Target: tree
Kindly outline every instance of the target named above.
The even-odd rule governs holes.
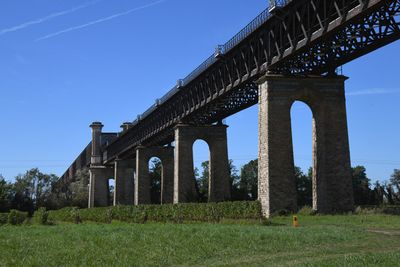
[[[200,202],[207,202],[208,200],[209,177],[209,161],[205,161],[201,163],[201,167],[202,171],[200,176],[196,179],[198,190],[199,203]]]
[[[240,178],[239,187],[241,194],[241,198],[244,200],[256,200],[258,196],[258,161],[259,160],[255,159],[242,166],[240,174]]]
[[[374,187],[372,191],[371,191],[369,204],[372,205],[381,205],[384,203],[385,187],[382,185],[381,185],[379,181],[376,181],[374,185]]]
[[[8,212],[11,206],[11,201],[10,199],[11,195],[11,187],[9,183],[7,183],[3,176],[0,173],[0,212]]]
[[[391,176],[390,182],[396,187],[399,192],[400,190],[400,169],[394,169],[393,174]]]
[[[312,206],[312,168],[309,168],[308,173],[308,175],[305,175],[302,171],[300,167],[295,166],[294,171],[295,169],[295,174],[297,193],[297,203],[299,207],[308,206]]]
[[[58,209],[69,206],[73,206],[72,201],[73,203],[73,189],[75,184],[80,180],[76,179],[79,180],[76,182],[69,183],[68,181],[63,180],[59,180],[53,184],[52,188],[51,197],[50,196],[51,201],[50,202],[49,209]],[[87,184],[86,189],[88,195],[88,193]],[[87,203],[86,201],[86,206],[84,207],[87,207]]]
[[[233,163],[233,160],[229,160],[229,175],[231,194],[231,200],[242,200],[242,194],[240,188],[240,182],[241,180],[239,174],[238,176],[238,171],[236,167]]]
[[[395,195],[394,189],[391,183],[385,182],[384,189],[384,193],[386,202],[391,205],[394,205],[395,203],[395,199],[394,195]]]
[[[67,192],[67,196],[69,197],[70,201],[70,205],[82,208],[86,208],[88,205],[88,201],[89,193],[88,186],[90,178],[89,170],[87,168],[80,170],[77,171],[75,179],[75,182],[71,183],[68,187]]]
[[[149,178],[150,176],[150,189],[151,203],[154,204],[160,204],[161,202],[161,185],[162,167],[162,163],[159,158],[154,158],[150,163]]]
[[[201,163],[201,165],[202,171],[200,176],[197,176],[196,181],[197,186],[198,188],[199,202],[206,202],[208,201],[209,189],[209,161],[205,161]],[[232,160],[229,160],[229,180],[232,199],[235,200],[235,195],[237,195],[237,191],[239,190],[239,184],[240,178],[237,173],[237,169],[234,165]],[[196,169],[195,167],[195,171],[196,173]]]
[[[57,176],[53,174],[45,174],[41,172],[36,168],[27,171],[24,175],[18,175],[15,182],[12,187],[13,193],[13,208],[28,212],[33,213],[34,209],[41,207],[45,207],[49,202],[51,197],[52,187],[54,183],[58,180]]]
[[[364,166],[357,166],[352,168],[352,181],[353,185],[354,203],[357,205],[368,205],[370,200],[371,191],[370,186],[370,180],[367,176],[366,174],[366,170]]]
[[[394,169],[393,175],[392,173],[390,180],[390,185],[391,183],[392,187],[396,189],[394,193],[394,198],[395,198],[397,203],[399,203],[400,201],[400,169]]]

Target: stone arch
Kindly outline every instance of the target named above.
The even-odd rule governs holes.
[[[275,75],[268,75],[259,81],[260,85],[259,102],[259,198],[262,204],[264,216],[269,216],[281,210],[295,211],[297,207],[294,172],[290,109],[294,101],[303,101],[311,108],[313,118],[313,208],[319,212],[326,213],[337,211],[347,211],[353,209],[353,200],[350,170],[350,161],[344,87],[345,77],[322,77],[318,76],[302,77]]]
[[[106,206],[112,206],[114,205],[115,191],[115,178],[113,177],[109,177],[111,178],[107,178],[107,185],[108,191],[107,199],[108,205]]]
[[[209,192],[210,182],[209,184],[210,176],[209,168],[210,164],[210,153],[211,155],[210,145],[205,140],[201,139],[195,139],[192,146],[193,160],[193,175],[195,176],[196,161],[197,155],[198,150],[199,152],[199,147],[206,147],[207,153],[208,154],[206,159],[202,158],[201,162],[196,162],[201,164],[201,168],[198,169],[200,178],[200,180],[195,180],[196,184],[196,191],[198,195],[198,200],[201,202],[208,202],[209,198]],[[206,172],[207,177],[206,179],[202,179],[203,173],[204,172]],[[205,164],[203,167],[203,163]]]
[[[291,129],[293,149],[294,168],[299,167],[307,167],[301,169],[304,175],[308,176],[308,172],[309,168],[314,169],[315,157],[313,153],[315,141],[312,134],[315,133],[315,127],[316,127],[314,115],[310,105],[303,101],[299,100],[294,100],[290,108],[291,124]],[[297,192],[297,205],[299,209],[306,204],[312,206],[312,187],[315,183],[307,179],[302,181],[303,182],[302,186],[310,191],[299,191],[299,182],[301,181],[296,180]],[[307,159],[301,159],[301,155],[297,155],[299,147],[307,150],[307,154],[311,153],[311,160]],[[300,123],[302,128],[299,133]],[[300,162],[305,163],[307,164],[300,164]],[[296,179],[300,178],[295,175]],[[295,168],[295,174],[297,172]]]
[[[213,202],[228,200],[230,199],[229,166],[227,143],[227,125],[208,125],[200,126],[184,125],[180,124],[175,127],[175,154],[174,193],[174,202],[192,202],[197,200],[193,168],[193,144],[198,139],[203,140],[208,144],[210,152],[209,174],[209,188],[208,201]]]
[[[148,170],[150,182],[150,194],[151,204],[161,204],[161,184],[163,172],[163,164],[160,158],[155,156],[156,157],[151,157],[148,161]]]
[[[160,200],[161,204],[173,202],[173,176],[174,148],[169,146],[165,147],[138,147],[136,155],[136,164],[135,187],[135,204],[150,204],[151,202],[150,190],[149,167],[149,162],[152,158],[156,158],[160,159],[161,164],[162,168],[161,179],[161,193]]]

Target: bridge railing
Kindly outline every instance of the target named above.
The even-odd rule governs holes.
[[[155,104],[148,108],[145,112],[141,114],[132,122],[132,126],[137,125],[140,121],[144,119],[154,111],[156,110],[158,106],[163,104],[171,98],[181,89],[187,85],[199,76],[218,60],[218,56],[221,54],[226,54],[232,49],[249,36],[256,30],[264,24],[272,15],[270,11],[272,6],[271,5],[272,1],[275,7],[283,7],[294,0],[270,0],[270,7],[261,12],[258,16],[254,19],[232,38],[227,42],[223,45],[219,45],[215,53],[210,56],[194,70],[188,75],[183,79],[178,80],[177,84],[164,95],[164,96],[157,100]]]
[[[271,16],[270,9],[271,11],[272,4],[276,7],[283,7],[293,0],[276,0],[274,1],[270,1],[270,7],[262,12],[253,20],[231,39],[223,45],[219,46],[218,52],[223,53],[223,54],[228,52],[250,35],[267,21]],[[182,86],[182,87],[188,84],[196,78],[206,70],[218,60],[215,53],[207,58],[207,59],[188,75],[183,79],[179,80],[181,84],[175,86],[166,94],[161,98],[160,98],[158,103],[152,106],[141,115],[139,120],[142,120],[153,111],[155,110],[157,105],[164,103],[179,91],[179,87]],[[138,120],[136,120],[132,123],[136,124]]]
[[[223,46],[223,52],[226,53],[228,52],[242,41],[267,21],[270,16],[270,12],[266,9],[237,34],[233,37],[224,45]]]

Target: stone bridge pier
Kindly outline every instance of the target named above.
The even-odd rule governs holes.
[[[119,205],[134,205],[134,188],[135,164],[135,160],[131,159],[127,159],[123,160],[117,159],[114,164],[114,177],[115,181],[114,196],[114,203],[113,201],[114,206]]]
[[[120,205],[134,205],[134,181],[136,166],[136,161],[133,159],[119,159],[117,158],[114,163],[114,177],[115,181],[114,196],[113,206]],[[121,134],[125,132],[132,127],[132,123],[128,122],[124,122],[120,127],[122,128]]]
[[[174,203],[189,202],[197,201],[197,193],[194,174],[193,153],[193,145],[195,141],[199,139],[203,140],[208,144],[210,151],[209,176],[209,191],[208,201],[215,202],[229,200],[231,196],[229,177],[229,165],[227,143],[227,125],[194,126],[179,124],[175,128],[175,157],[174,180]]]
[[[144,204],[151,204],[150,189],[149,164],[149,160],[153,157],[158,157],[161,161],[162,165],[161,186],[161,204],[169,203],[173,203],[173,198],[174,156],[174,147],[149,147],[139,146],[136,151],[136,168],[134,202],[135,205]]]
[[[114,171],[112,167],[104,166],[102,165],[101,144],[101,137],[103,125],[99,122],[95,122],[90,125],[92,129],[92,141],[91,162],[89,170],[90,175],[89,188],[89,195],[88,206],[89,208],[96,207],[101,207],[108,206],[109,192],[109,186],[108,182],[109,178],[114,177]]]
[[[261,202],[263,214],[268,217],[281,210],[295,211],[297,208],[292,139],[290,110],[294,101],[301,101],[305,103],[311,108],[313,116],[313,176],[312,180],[313,188],[313,209],[322,213],[348,211],[353,209],[353,198],[348,135],[345,100],[344,83],[347,78],[342,76],[328,77],[315,76],[299,77],[276,75],[267,75],[258,81],[259,85],[259,198]]]

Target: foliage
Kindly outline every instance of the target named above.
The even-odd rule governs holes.
[[[71,206],[86,207],[87,207],[88,199],[88,186],[90,177],[89,172],[90,171],[86,168],[81,170],[77,171],[76,177],[76,181],[69,186],[69,189],[71,193]]]
[[[201,163],[202,172],[200,176],[196,176],[196,182],[198,193],[198,202],[207,202],[209,197],[209,179],[210,175],[209,168],[209,161],[205,161]],[[230,187],[232,198],[232,200],[247,200],[240,197],[239,186],[240,180],[240,176],[237,174],[238,172],[237,168],[234,165],[232,160],[229,160],[229,179]]]
[[[208,200],[209,179],[209,161],[205,161],[201,163],[201,167],[202,169],[201,175],[197,180],[198,189],[199,199],[200,202],[207,202]]]
[[[14,183],[8,183],[0,174],[0,212],[7,212],[11,209],[26,211],[31,215],[37,208],[44,207],[48,210],[53,210],[65,207],[74,207],[83,208],[87,207],[88,197],[89,169],[79,170],[73,182],[58,180],[58,177],[52,174],[45,174],[36,169],[32,169],[23,174],[16,177]],[[389,181],[382,184],[378,181],[371,185],[370,180],[367,176],[365,167],[357,166],[352,169],[352,177],[355,201],[355,205],[380,205],[387,204],[391,205],[400,204],[400,169],[395,169]],[[258,160],[253,160],[242,166],[239,176],[237,169],[230,160],[230,177],[232,201],[253,201],[257,199],[258,181]],[[297,192],[297,201],[299,207],[312,205],[312,169],[305,175],[300,168],[295,167],[295,172]],[[192,196],[191,201],[208,202],[209,161],[204,161],[201,166],[202,170],[199,176],[199,170],[195,168],[195,173],[198,195]],[[160,160],[153,160],[150,165],[151,195],[152,203],[160,204],[162,166]],[[182,216],[177,212],[176,221],[180,221]],[[74,217],[78,221],[80,220],[79,213]],[[142,214],[143,219],[148,215]]]
[[[41,172],[36,168],[34,168],[26,172],[25,174],[17,176],[13,185],[12,186],[13,196],[12,203],[12,207],[19,210],[28,212],[32,215],[34,210],[39,207],[44,207],[48,206],[51,200],[51,192],[53,184],[58,180],[58,177],[52,174],[45,174]]]
[[[252,160],[248,163],[242,166],[240,173],[240,177],[239,188],[241,192],[243,199],[248,200],[256,200],[258,195],[258,160],[257,159],[253,160]]]
[[[36,211],[35,212],[33,218],[34,222],[37,224],[43,225],[47,225],[48,223],[48,211],[43,206]]]
[[[394,169],[393,174],[391,176],[390,180],[391,184],[397,188],[397,191],[400,191],[400,169]]]
[[[370,195],[370,180],[367,176],[366,174],[366,170],[364,166],[357,166],[352,168],[352,177],[353,185],[354,199],[354,203],[357,205],[366,205],[369,203]]]
[[[8,213],[0,213],[0,225],[6,224],[8,221]]]
[[[157,158],[153,158],[153,159],[150,163],[149,175],[150,181],[150,191],[151,203],[156,204],[160,204],[161,202],[161,186],[162,166],[162,162]]]
[[[257,199],[258,183],[258,161],[259,160],[255,159],[244,165],[241,169],[239,180],[239,190],[240,192],[238,198],[240,200],[253,200]],[[309,169],[308,175],[305,175],[299,167],[295,167],[295,174],[297,193],[297,198],[298,206],[302,207],[306,205],[311,206],[312,204],[312,168]]]
[[[297,203],[298,207],[308,206],[312,206],[312,168],[309,168],[308,175],[305,175],[302,171],[300,167],[295,166],[294,171],[295,169],[295,174],[297,193]]]
[[[396,204],[396,194],[392,181],[389,183],[386,182],[383,186],[377,180],[374,184],[373,188],[371,188],[370,180],[366,174],[366,170],[364,166],[357,166],[352,168],[353,192],[355,205],[381,205],[385,203],[392,204]]]
[[[390,184],[393,197],[393,200],[391,204],[397,203],[395,204],[400,204],[400,169],[394,169],[393,173],[391,176],[390,180]]]
[[[51,197],[51,205],[47,206],[47,208],[52,209],[59,209],[63,207],[70,206],[74,206],[83,208],[87,207],[88,201],[88,191],[89,177],[90,177],[88,168],[86,168],[77,171],[75,178],[73,182],[67,183],[63,181],[58,181],[53,185]]]
[[[385,214],[396,215],[400,215],[400,206],[390,205],[383,205],[381,206],[357,206],[355,210],[355,214],[365,215],[372,214]]]
[[[7,183],[2,175],[0,175],[0,212],[5,212],[9,211],[11,204],[11,185]]]
[[[23,212],[16,210],[11,210],[8,215],[8,218],[7,223],[11,225],[19,225],[23,223],[27,220],[28,216],[28,212]]]
[[[241,198],[242,193],[240,189],[240,184],[241,178],[239,174],[238,176],[238,171],[236,167],[233,163],[233,160],[229,160],[229,178],[231,189],[231,196],[232,200],[236,201],[241,200],[248,200],[246,199]]]
[[[68,214],[70,217],[72,222],[76,224],[80,224],[82,221],[80,216],[80,212],[78,208],[74,207],[73,207],[69,210]]]
[[[296,213],[299,215],[314,215],[315,213],[315,211],[313,210],[311,206],[306,206],[308,205],[304,206]]]
[[[259,202],[224,202],[220,203],[193,203],[157,205],[119,206],[104,208],[80,209],[79,216],[82,221],[90,221],[104,223],[109,223],[113,220],[123,221],[137,223],[144,223],[148,221],[153,222],[169,222],[180,223],[184,221],[218,222],[222,219],[257,219],[261,218],[261,207]],[[53,221],[58,221],[75,222],[71,212],[75,208],[64,208],[64,209],[53,211],[49,211],[49,218]]]

